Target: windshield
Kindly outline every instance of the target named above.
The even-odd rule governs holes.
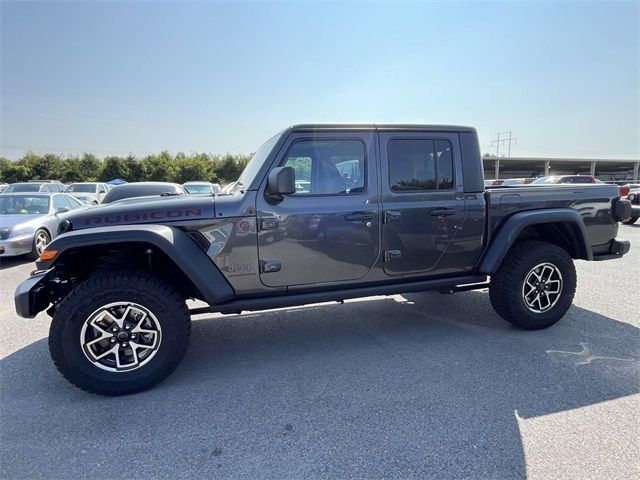
[[[73,192],[92,193],[96,193],[96,191],[97,185],[93,184],[85,184],[80,183],[76,184],[72,184],[64,191],[69,192]]]
[[[209,185],[199,185],[194,184],[190,185],[183,185],[189,194],[210,194],[213,192],[211,186]]]
[[[13,214],[47,214],[49,210],[49,196],[39,195],[40,196],[20,195],[9,195],[3,194],[0,198],[0,214],[4,215]]]
[[[36,183],[23,183],[21,184],[13,184],[8,186],[2,193],[19,192],[40,192],[40,184]]]
[[[265,142],[255,153],[243,171],[239,178],[234,190],[248,187],[252,183],[260,168],[281,136],[282,132],[280,132]]]

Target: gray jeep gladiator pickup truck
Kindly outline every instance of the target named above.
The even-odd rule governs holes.
[[[444,292],[489,288],[489,298],[499,316],[523,329],[541,329],[557,323],[571,305],[577,283],[573,259],[598,260],[621,258],[630,248],[629,242],[616,239],[618,223],[630,217],[630,202],[620,198],[617,185],[528,186],[484,190],[483,168],[475,129],[463,127],[407,125],[299,125],[273,136],[256,152],[230,193],[206,196],[156,197],[125,200],[70,215],[60,226],[60,235],[43,252],[31,277],[19,286],[14,297],[18,314],[29,319],[44,310],[53,317],[48,343],[55,366],[71,383],[87,391],[107,395],[132,393],[152,387],[170,374],[183,357],[189,340],[191,314],[209,312],[234,313],[369,296],[432,290]],[[201,299],[209,306],[189,309],[186,299]]]

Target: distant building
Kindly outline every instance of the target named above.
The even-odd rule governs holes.
[[[486,155],[483,159],[485,179],[504,178],[526,178],[557,174],[568,175],[580,174],[597,176],[602,180],[623,180],[636,181],[640,180],[639,174],[640,160],[600,159],[566,158],[496,157]]]

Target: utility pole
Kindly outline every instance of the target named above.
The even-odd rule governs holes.
[[[503,131],[497,133],[497,139],[492,141],[492,147],[495,143],[496,149],[496,157],[499,157],[499,149],[500,145],[508,144],[508,153],[507,157],[510,157],[511,145],[517,143],[517,138],[512,137],[512,131]],[[506,137],[507,133],[509,137]],[[504,136],[503,138],[500,137]]]

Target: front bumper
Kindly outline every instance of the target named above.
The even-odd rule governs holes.
[[[597,254],[594,252],[593,260],[596,261],[607,260],[621,258],[630,251],[630,242],[626,240],[615,239],[611,241],[607,250]]]
[[[31,252],[33,248],[33,234],[28,234],[6,239],[7,240],[0,240],[0,257],[8,257],[26,254]]]
[[[48,283],[49,277],[52,273],[51,269],[37,272],[19,285],[15,292],[14,299],[17,315],[23,318],[33,318],[41,311],[45,310],[49,304],[49,287]]]
[[[635,217],[640,216],[640,204],[631,204],[631,207],[632,217]]]

